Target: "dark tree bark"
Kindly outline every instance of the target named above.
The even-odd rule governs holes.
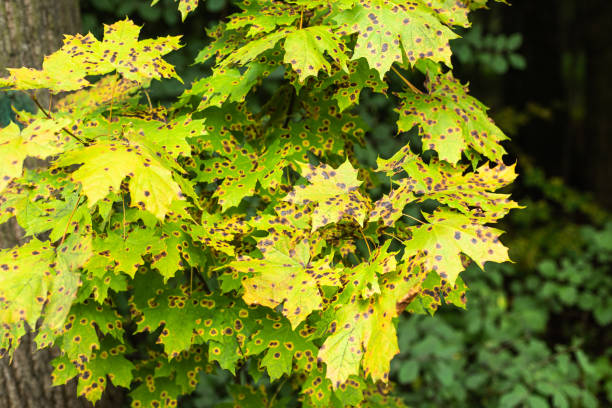
[[[62,45],[63,34],[74,34],[80,30],[80,14],[78,0],[0,0],[0,76],[5,76],[9,67],[40,67],[44,57],[56,50]],[[72,408],[91,407],[90,403],[82,398],[77,398],[75,381],[65,386],[53,387],[51,383],[52,368],[49,361],[59,353],[56,349],[36,351],[32,335],[25,335],[10,364],[7,358],[0,360],[0,408]],[[23,234],[14,219],[0,226],[0,248],[12,247],[23,242]],[[121,403],[121,393],[109,391],[97,406],[119,407]],[[44,101],[45,95],[39,95]]]

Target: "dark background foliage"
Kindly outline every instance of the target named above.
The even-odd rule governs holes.
[[[517,1],[510,7],[499,3],[473,14],[473,27],[454,43],[456,77],[471,84],[471,93],[492,108],[490,114],[509,135],[507,163],[518,162],[520,176],[511,192],[526,209],[513,212],[504,222],[505,244],[510,247],[513,264],[487,265],[485,273],[471,267],[463,274],[470,288],[467,311],[444,307],[434,316],[405,316],[399,323],[401,354],[393,361],[392,372],[398,390],[410,405],[422,407],[515,407],[585,407],[612,406],[612,219],[607,212],[612,208],[612,111],[611,40],[612,3],[605,0],[563,0]],[[195,77],[206,73],[210,67],[190,64],[207,40],[203,31],[234,11],[227,0],[206,0],[182,25],[174,0],[161,0],[153,9],[146,0],[81,0],[83,30],[101,36],[101,25],[128,16],[143,27],[144,37],[182,34],[187,47],[169,57],[187,84]],[[391,106],[381,94],[362,95],[361,114],[371,127],[367,148],[359,151],[361,160],[373,162],[377,154],[387,156],[399,148]],[[211,407],[223,397],[220,386],[230,378],[229,376],[203,377],[197,392],[182,401],[184,407]],[[183,87],[177,80],[154,84],[151,97],[164,104],[182,92]],[[0,120],[8,120],[8,110],[0,106]]]

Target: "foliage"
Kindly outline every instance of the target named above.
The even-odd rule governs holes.
[[[66,36],[62,49],[44,59],[42,69],[14,68],[0,86],[26,92],[46,88],[53,94],[72,92],[47,112],[32,94],[41,111],[18,114],[23,130],[14,124],[0,130],[0,223],[14,216],[31,240],[20,247],[0,252],[0,352],[10,358],[27,329],[36,329],[38,347],[58,345],[63,354],[55,361],[54,382],[59,385],[77,376],[79,393],[96,402],[108,383],[131,389],[132,406],[176,406],[178,397],[195,390],[198,374],[224,370],[248,381],[228,386],[229,406],[280,406],[297,397],[304,406],[404,406],[390,393],[390,362],[398,352],[397,321],[402,312],[433,312],[444,302],[464,307],[467,288],[459,274],[469,265],[508,261],[507,250],[498,239],[502,232],[489,226],[518,205],[497,191],[515,180],[514,167],[502,163],[504,135],[487,116],[486,109],[450,71],[452,27],[467,27],[469,10],[485,6],[486,1],[272,1],[238,1],[239,11],[207,33],[214,39],[195,59],[199,63],[215,60],[211,75],[197,79],[172,107],[152,106],[147,91],[152,79],[181,78],[164,57],[181,46],[178,36],[139,40],[140,27],[126,19],[106,26],[101,40],[91,34]],[[397,104],[399,132],[419,129],[423,150],[406,144],[389,156],[378,158],[376,168],[359,163],[356,146],[363,145],[369,129],[357,113],[363,89],[387,94]],[[50,170],[23,169],[25,157],[50,158]],[[280,85],[263,106],[255,104],[270,77]],[[184,17],[198,2],[181,0],[177,3]],[[425,78],[424,86],[414,86],[406,77]]]
[[[424,316],[400,320],[398,327],[400,354],[392,363],[391,376],[401,384],[400,392],[406,402],[425,407],[450,406],[550,407],[607,406],[612,403],[612,371],[609,328],[612,308],[609,301],[612,281],[609,271],[612,252],[612,224],[598,222],[602,214],[582,197],[582,205],[559,206],[578,193],[552,180],[541,179],[542,185],[534,188],[534,170],[527,167],[523,170],[533,188],[532,197],[543,186],[545,195],[552,185],[566,194],[531,202],[527,209],[513,214],[509,222],[516,237],[510,243],[516,264],[487,265],[485,278],[472,266],[462,274],[471,289],[466,311],[460,313],[445,307],[432,318]],[[593,219],[586,225],[575,225],[571,219]]]

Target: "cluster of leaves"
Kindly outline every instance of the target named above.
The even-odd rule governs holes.
[[[511,241],[512,253],[520,262],[510,265],[487,265],[485,278],[472,266],[462,274],[470,282],[471,294],[465,312],[458,313],[446,308],[433,318],[415,317],[401,320],[398,326],[401,354],[392,362],[391,375],[400,385],[399,391],[406,402],[425,407],[449,406],[560,407],[583,406],[588,407],[609,406],[612,402],[612,358],[609,326],[612,321],[610,299],[612,279],[609,273],[612,253],[612,225],[609,221],[602,225],[596,221],[602,214],[592,211],[592,203],[577,217],[573,209],[557,207],[555,198],[531,203],[526,210],[514,213],[510,221],[515,234],[524,235]],[[571,223],[572,215],[576,218],[592,217],[594,225],[579,226]],[[528,245],[520,245],[527,231],[532,234]],[[556,185],[572,195],[578,193],[560,185]],[[560,218],[559,226],[555,225],[555,218]],[[534,260],[530,252],[539,254]]]
[[[54,382],[59,385],[77,376],[79,393],[96,402],[109,382],[129,389],[133,407],[175,405],[179,396],[194,391],[199,373],[244,370],[252,384],[230,387],[234,406],[283,406],[282,388],[298,389],[303,406],[401,406],[400,400],[388,395],[390,362],[398,352],[397,317],[406,310],[412,313],[434,312],[444,301],[464,308],[466,287],[459,274],[469,265],[508,261],[507,249],[498,241],[501,231],[489,226],[519,205],[497,191],[515,180],[514,167],[502,163],[504,135],[487,116],[486,109],[452,73],[449,41],[457,37],[452,27],[469,27],[468,11],[485,6],[486,1],[402,1],[398,0],[288,1],[239,1],[240,10],[208,33],[214,40],[200,52],[195,62],[214,60],[213,75],[196,80],[171,109],[146,104],[151,79],[180,78],[163,56],[181,46],[178,36],[139,40],[140,28],[128,20],[105,26],[103,40],[90,34],[65,37],[63,48],[45,58],[41,69],[13,68],[0,86],[27,92],[45,88],[53,94],[72,92],[49,109],[41,108],[37,114],[19,112],[20,127],[13,123],[0,131],[0,223],[14,216],[31,240],[20,247],[0,252],[0,353],[11,356],[27,329],[35,329],[38,347],[59,346],[63,354],[55,360]],[[378,158],[376,169],[359,165],[354,146],[362,145],[368,128],[355,112],[363,89],[396,96],[399,132],[418,129],[424,151],[404,146],[389,158]],[[268,78],[281,76],[282,84],[265,105],[255,108],[251,102]],[[23,167],[25,157],[50,158],[50,170],[30,170]],[[198,1],[179,0],[178,6],[185,18]],[[424,75],[423,92],[404,77]],[[410,216],[405,208],[422,204],[429,210]],[[404,90],[390,87],[390,75],[403,79]]]

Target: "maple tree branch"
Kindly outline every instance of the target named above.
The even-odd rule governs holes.
[[[43,107],[35,96],[35,95],[31,94],[27,93],[36,105],[43,113],[47,118],[52,120],[53,118],[50,114],[50,113],[46,111],[44,107]],[[88,146],[89,144],[78,137],[73,133],[64,127],[61,129],[68,134],[76,140],[85,146]]]
[[[407,79],[393,66],[391,66],[391,68],[394,72],[395,74],[399,76],[408,87],[414,92],[421,95],[423,94],[423,92],[415,86]]]

